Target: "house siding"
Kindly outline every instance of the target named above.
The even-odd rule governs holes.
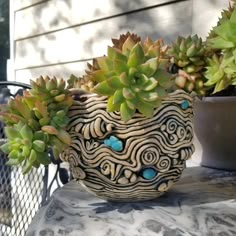
[[[128,31],[137,33],[143,38],[148,35],[154,39],[161,37],[168,43],[175,39],[177,35],[181,35],[185,36],[193,33],[197,33],[205,37],[209,28],[217,20],[221,7],[227,7],[228,2],[220,0],[181,0],[177,1],[171,0],[139,0],[134,1],[126,0],[101,0],[97,1],[91,0],[82,1],[76,0],[15,0],[13,8],[15,17],[14,36],[14,70],[15,80],[24,82],[42,75],[47,75],[68,78],[70,74],[82,75],[87,63],[91,58],[104,55],[106,52],[106,47],[111,44],[110,38],[119,36],[119,34],[124,33]]]
[[[192,28],[192,0],[186,0],[173,1],[163,0],[138,0],[134,1],[124,0],[101,0],[97,1],[89,0],[85,1],[71,0],[54,0],[44,1],[16,0],[15,12],[14,43],[14,72],[16,80],[24,82],[36,78],[41,75],[47,75],[68,78],[70,74],[82,75],[87,63],[91,58],[104,55],[106,52],[106,47],[111,44],[111,37],[117,38],[120,34],[128,31],[137,33],[143,38],[148,35],[154,39],[161,37],[167,42],[171,42],[178,34],[186,35],[191,34]]]

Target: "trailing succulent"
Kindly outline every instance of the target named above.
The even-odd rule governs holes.
[[[41,164],[46,165],[50,163],[50,159],[48,154],[50,149],[51,149],[55,158],[57,158],[62,150],[71,142],[69,134],[64,130],[69,120],[67,116],[67,112],[73,101],[68,89],[66,87],[65,80],[60,80],[41,77],[35,81],[31,81],[32,90],[24,91],[23,96],[17,96],[9,101],[8,105],[2,106],[0,115],[2,119],[6,124],[5,131],[8,140],[6,144],[2,145],[1,148],[9,156],[8,164],[15,165],[21,164],[23,169],[23,173],[27,173],[32,167],[39,167]]]
[[[113,46],[107,48],[107,56],[99,57],[94,60],[92,65],[89,64],[89,69],[86,74],[81,80],[93,81],[94,87],[92,91],[100,95],[104,95],[108,97],[108,101],[107,108],[108,112],[119,111],[123,120],[127,121],[132,118],[136,111],[148,117],[152,116],[154,109],[160,105],[163,98],[167,95],[167,91],[172,85],[172,75],[167,70],[168,66],[167,49],[162,40],[153,41],[149,38],[143,41],[136,35],[128,33],[125,35],[121,35],[120,39],[113,39]]]

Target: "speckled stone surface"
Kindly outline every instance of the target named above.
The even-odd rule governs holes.
[[[169,192],[156,200],[134,203],[115,203],[107,202],[96,197],[86,191],[77,182],[71,182],[55,192],[50,202],[38,212],[27,232],[27,236],[115,236],[191,236],[236,236],[236,172],[232,172],[222,171],[200,167],[192,167],[185,170],[181,179]]]

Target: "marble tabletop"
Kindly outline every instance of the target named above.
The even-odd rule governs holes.
[[[49,203],[40,210],[34,219],[27,232],[27,236],[133,236],[227,236],[236,236],[236,172],[221,171],[202,167],[189,167],[184,172],[180,181],[168,192],[159,198],[149,201],[134,203],[115,203],[107,202],[94,196],[86,191],[77,182],[73,181],[63,187],[55,192]]]

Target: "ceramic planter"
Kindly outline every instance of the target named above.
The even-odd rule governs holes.
[[[201,100],[194,102],[194,127],[195,133],[199,141],[202,150],[201,165],[209,167],[227,170],[236,170],[236,155],[235,150],[236,128],[236,97],[206,97]]]
[[[70,110],[70,115],[71,121],[68,127],[68,130],[73,140],[71,146],[62,154],[61,158],[70,163],[74,178],[80,180],[82,184],[99,197],[109,200],[116,201],[136,201],[156,198],[168,190],[180,177],[182,172],[185,167],[185,161],[192,155],[194,148],[192,142],[193,138],[192,113],[192,98],[181,89],[171,94],[171,97],[165,100],[160,108],[156,109],[153,118],[146,118],[137,113],[132,119],[125,123],[121,120],[118,112],[106,113],[106,97],[99,97],[95,95],[82,95],[75,103]]]

